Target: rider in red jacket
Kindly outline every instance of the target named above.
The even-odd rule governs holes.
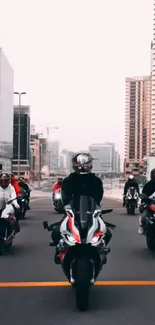
[[[53,189],[53,196],[57,190],[62,188],[62,184],[63,180],[62,178],[58,178],[58,181],[54,184]]]
[[[13,173],[11,173],[11,185],[14,187],[17,197],[22,196],[21,190],[19,185],[18,182],[17,182],[15,177]]]

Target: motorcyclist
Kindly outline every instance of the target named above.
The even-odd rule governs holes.
[[[13,173],[11,173],[11,185],[14,187],[17,197],[20,196],[18,197],[22,196],[21,190],[19,185],[17,181],[16,180],[16,179]]]
[[[92,197],[96,202],[99,206],[104,192],[103,188],[103,184],[100,178],[98,178],[95,174],[91,172],[93,165],[93,159],[89,153],[80,153],[80,152],[73,155],[72,162],[72,166],[75,172],[71,173],[68,177],[65,178],[62,184],[62,198],[64,206],[69,205],[72,200],[76,203],[81,195]],[[51,235],[54,243],[59,243],[60,237],[60,225],[53,230]],[[105,243],[107,246],[112,236],[112,235],[108,228],[105,237]],[[56,249],[55,259],[55,263],[58,264],[60,263],[58,252],[58,245]]]
[[[138,184],[133,175],[130,175],[128,178],[127,182],[125,183],[123,197],[123,208],[125,205],[125,199],[127,192],[130,187],[134,187],[137,191],[139,195],[139,188]]]
[[[60,189],[62,189],[63,178],[60,178],[60,176],[55,184],[54,183],[53,190],[53,200],[54,198],[55,192]]]
[[[58,191],[57,190],[62,188],[62,186],[63,178],[58,178],[57,182],[54,184],[53,189],[54,194],[56,192],[54,191]]]
[[[150,181],[145,184],[143,188],[142,193],[143,194],[147,195],[149,197],[153,195],[155,191],[155,168],[153,169],[152,170],[150,174]],[[142,216],[140,216],[139,221],[139,226],[138,233],[141,235],[145,234],[144,233],[145,224],[146,222],[147,212],[145,209],[142,213]],[[143,203],[143,200],[142,201]]]
[[[12,205],[13,204],[10,204],[6,205],[7,201],[10,200],[14,200],[13,203],[14,207],[17,209],[19,209],[20,208],[17,202],[16,197],[16,193],[14,188],[10,183],[10,175],[7,173],[1,173],[0,176],[0,206],[1,218],[9,218],[8,214],[12,213],[13,215],[15,211]],[[20,227],[18,221],[16,220],[17,223],[16,232],[18,232],[20,231]]]
[[[31,190],[30,189],[24,178],[25,177],[19,177],[18,183],[21,188],[24,189],[27,194],[27,202],[28,200],[27,206],[27,210],[30,210],[29,202],[30,198],[30,194]]]

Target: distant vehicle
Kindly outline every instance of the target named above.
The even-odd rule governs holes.
[[[139,197],[138,193],[134,187],[130,187],[127,192],[125,198],[125,204],[127,211],[128,214],[133,215],[135,214],[135,210],[138,206],[138,203]]]

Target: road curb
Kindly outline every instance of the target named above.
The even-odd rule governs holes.
[[[105,196],[104,198],[116,201],[121,202],[122,200],[117,198],[109,197]]]

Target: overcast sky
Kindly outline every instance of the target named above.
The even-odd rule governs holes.
[[[41,129],[48,125],[59,126],[59,135],[62,147],[67,147],[71,149],[85,149],[90,143],[97,142],[114,141],[123,159],[124,151],[124,126],[125,80],[126,76],[146,75],[150,73],[150,47],[153,31],[153,0],[51,0],[0,0],[0,44],[14,69],[15,75],[15,91],[26,91],[27,95],[22,103],[31,105],[32,123]]]

